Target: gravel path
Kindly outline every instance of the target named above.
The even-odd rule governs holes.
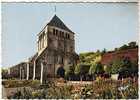
[[[6,90],[2,84],[2,99],[7,99],[7,95]]]

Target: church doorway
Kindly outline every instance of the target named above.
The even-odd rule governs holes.
[[[61,64],[61,65],[57,70],[57,76],[63,78],[64,78],[65,74],[65,70],[63,66],[61,66],[64,64]]]

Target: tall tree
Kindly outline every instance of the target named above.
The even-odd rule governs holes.
[[[69,66],[65,66],[65,78],[71,80],[72,77],[73,79],[74,71],[74,67],[70,65]]]
[[[95,63],[91,65],[89,71],[89,75],[91,75],[95,74],[97,65],[96,63]]]
[[[109,74],[110,76],[111,72],[111,66],[109,66],[105,65],[104,68],[105,73]]]
[[[79,76],[80,76],[81,81],[83,78],[83,77],[87,77],[85,76],[87,75],[89,71],[90,65],[86,64],[78,64],[75,68],[75,74]]]
[[[104,69],[101,63],[99,62],[98,61],[96,68],[96,72],[95,70],[96,74],[102,74],[104,71]]]
[[[132,42],[128,43],[128,46],[131,48],[135,48],[137,46],[136,43],[137,42]]]
[[[103,54],[107,52],[108,51],[104,48],[102,52],[100,53]]]
[[[126,44],[122,46],[118,49],[120,50],[124,50],[128,49],[128,46]]]

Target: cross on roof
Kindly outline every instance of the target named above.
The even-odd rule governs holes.
[[[55,4],[55,8],[54,11],[56,15],[56,6]]]

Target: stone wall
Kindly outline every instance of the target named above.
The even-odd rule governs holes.
[[[126,57],[130,59],[132,61],[138,61],[138,48],[133,48],[135,49],[130,49],[118,51],[110,52],[111,53],[106,53],[102,56],[101,63],[105,65],[106,65],[110,64],[113,60],[122,58],[126,58]]]

